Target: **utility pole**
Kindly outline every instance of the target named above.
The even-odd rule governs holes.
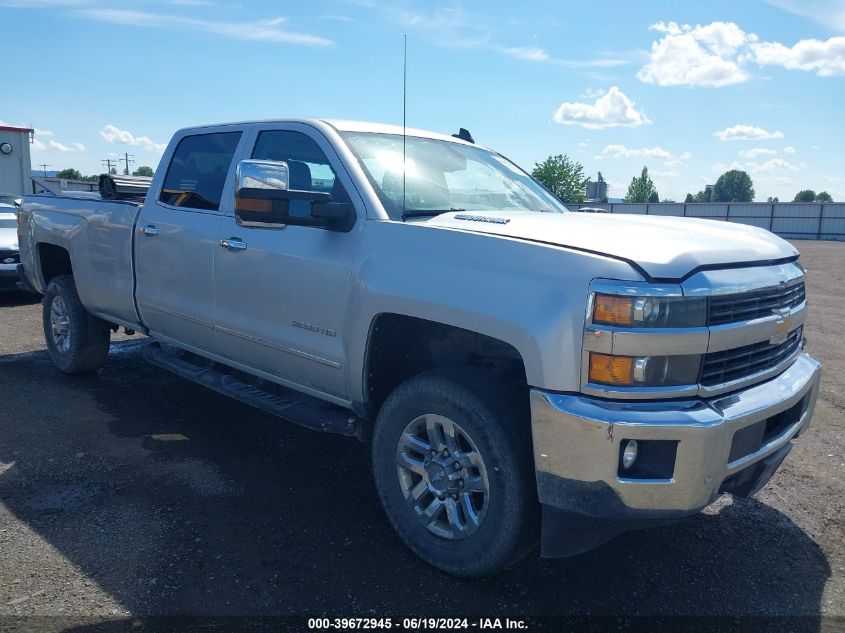
[[[40,164],[38,165],[42,167],[43,175],[45,178],[47,175],[47,167],[52,166],[49,164]]]
[[[107,169],[107,173],[112,174],[112,169],[116,167],[118,161],[116,159],[108,158],[101,161]]]
[[[130,173],[129,167],[130,163],[134,163],[134,155],[131,155],[125,152],[124,157],[125,166],[124,173],[125,175],[129,175]]]

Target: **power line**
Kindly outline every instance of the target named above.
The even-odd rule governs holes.
[[[125,167],[124,172],[125,175],[129,175],[130,171],[129,167],[130,163],[134,163],[134,156],[127,153],[125,153],[124,156]]]
[[[107,173],[112,174],[112,168],[116,170],[116,166],[118,162],[117,159],[108,158],[101,161],[107,169]]]
[[[44,177],[47,177],[47,167],[51,166],[52,165],[48,164],[43,163],[38,165],[42,167]]]

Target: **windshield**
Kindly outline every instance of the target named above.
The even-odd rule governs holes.
[[[518,167],[500,155],[482,148],[434,139],[409,136],[405,138],[406,169],[403,196],[403,136],[389,134],[349,132],[342,135],[362,166],[391,219],[406,217],[432,215],[452,211],[498,211],[503,210],[561,212],[566,210],[557,199]]]

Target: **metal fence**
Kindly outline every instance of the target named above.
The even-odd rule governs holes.
[[[845,241],[845,203],[651,203],[647,204],[625,203],[590,203],[566,204],[571,211],[584,207],[602,208],[614,213],[700,218],[741,223],[765,228],[784,238],[801,239],[834,240]]]

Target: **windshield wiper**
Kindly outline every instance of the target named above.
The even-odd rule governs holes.
[[[455,212],[462,212],[467,210],[463,208],[455,208],[454,207],[447,209],[410,209],[403,211],[402,216],[403,221],[408,218],[421,217],[433,217],[444,213]]]

